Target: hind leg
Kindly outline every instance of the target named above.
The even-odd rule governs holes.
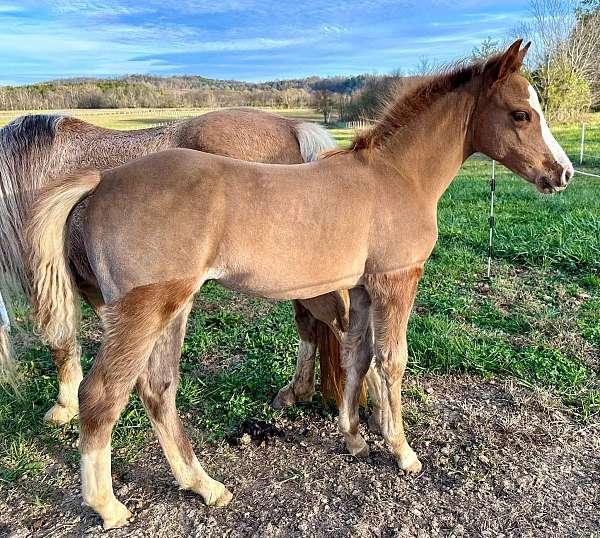
[[[67,423],[77,415],[79,410],[78,397],[78,388],[83,378],[80,360],[80,347],[76,339],[73,339],[69,342],[59,347],[51,346],[50,350],[53,361],[57,369],[58,379],[59,391],[56,403],[47,411],[44,417],[45,421],[61,424]]]
[[[50,345],[51,356],[57,370],[59,390],[57,401],[46,413],[44,417],[45,421],[61,424],[66,424],[79,413],[78,388],[83,378],[81,366],[81,349],[76,337],[70,341],[60,345]],[[99,309],[104,304],[97,288],[89,290],[80,288],[81,293],[99,316]]]
[[[293,301],[295,312],[295,320],[300,338],[296,370],[293,379],[279,391],[272,404],[275,409],[280,409],[291,406],[299,402],[310,402],[315,392],[315,359],[317,347],[316,327],[317,321],[309,311],[297,301]]]
[[[204,471],[195,454],[176,409],[176,394],[179,381],[179,360],[187,319],[191,307],[191,303],[165,330],[156,343],[148,363],[147,369],[138,379],[136,387],[174,475],[181,488],[190,490],[202,496],[208,506],[225,506],[233,497],[223,484],[213,479]]]
[[[110,443],[111,432],[141,372],[145,371],[148,360],[156,341],[165,327],[186,307],[198,286],[195,280],[179,280],[136,287],[120,300],[104,309],[105,337],[96,361],[79,388],[80,418],[80,440],[82,495],[85,503],[94,509],[102,518],[105,529],[119,527],[127,523],[130,513],[125,506],[116,499],[112,489]]]

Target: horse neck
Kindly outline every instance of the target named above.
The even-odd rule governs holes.
[[[380,156],[404,178],[409,178],[419,190],[430,196],[436,203],[448,187],[466,158],[473,153],[469,127],[472,114],[476,104],[476,93],[470,88],[460,88],[442,96],[392,134]]]

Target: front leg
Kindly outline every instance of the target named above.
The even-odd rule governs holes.
[[[372,411],[368,418],[368,426],[372,433],[382,434],[382,407],[381,407],[383,383],[376,365],[376,361],[373,361],[365,377],[367,384],[369,396],[372,406]]]
[[[348,331],[342,337],[342,366],[346,373],[346,378],[342,400],[339,409],[339,415],[338,426],[345,439],[347,449],[353,456],[366,457],[369,453],[368,446],[358,430],[359,422],[359,416],[358,412],[360,391],[366,374],[370,366],[373,354],[372,337],[370,322],[370,303],[368,295],[363,288],[354,288],[351,292],[351,303],[349,325]]]
[[[401,398],[401,385],[408,358],[406,334],[409,316],[415,300],[417,285],[423,270],[421,265],[412,268],[391,273],[365,276],[365,286],[369,293],[372,303],[372,318],[375,340],[376,365],[382,378],[381,391],[381,423],[382,433],[401,469],[410,472],[419,472],[423,466],[406,440],[403,426]]]

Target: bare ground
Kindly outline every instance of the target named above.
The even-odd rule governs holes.
[[[428,397],[408,400],[409,438],[424,463],[423,473],[414,477],[400,473],[378,435],[367,434],[372,456],[363,462],[345,454],[334,422],[315,412],[307,417],[279,424],[286,434],[261,445],[230,446],[226,443],[205,446],[201,456],[209,473],[228,484],[235,498],[226,509],[207,508],[195,494],[177,490],[157,443],[149,439],[144,455],[132,466],[116,465],[113,471],[116,495],[134,512],[135,518],[127,528],[110,531],[109,536],[159,537],[290,536],[374,537],[485,536],[600,537],[600,422],[583,424],[572,419],[561,405],[548,395],[514,386],[511,382],[464,376],[421,377],[416,391]],[[0,536],[41,537],[102,536],[99,518],[89,509],[81,506],[73,447],[67,447],[64,454],[55,456],[48,472],[35,482],[24,480],[0,491]]]

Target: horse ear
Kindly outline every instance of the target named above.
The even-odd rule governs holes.
[[[530,41],[519,51],[519,55],[521,63],[522,64],[523,63],[526,56],[531,45],[531,41]]]
[[[497,84],[503,81],[510,75],[520,70],[522,66],[523,59],[529,47],[529,43],[522,51],[520,49],[523,39],[518,39],[506,50],[498,60],[496,76],[493,84]]]

